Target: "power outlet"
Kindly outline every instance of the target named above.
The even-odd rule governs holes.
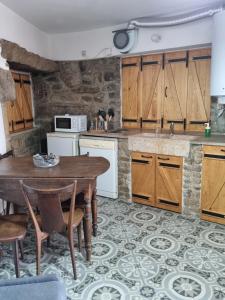
[[[82,50],[81,52],[81,56],[84,57],[88,56],[87,55],[87,54],[86,50]]]

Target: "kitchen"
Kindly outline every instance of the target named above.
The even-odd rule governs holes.
[[[162,239],[169,236],[168,242],[175,243],[176,234],[171,235],[160,229],[160,223],[176,224],[183,229],[178,220],[188,224],[194,242],[201,237],[197,248],[205,251],[212,234],[222,239],[225,210],[223,204],[224,167],[223,163],[225,146],[224,137],[225,120],[224,115],[224,103],[223,94],[223,85],[224,47],[222,26],[224,17],[220,8],[223,1],[209,2],[204,11],[200,5],[186,6],[186,14],[177,12],[179,18],[168,16],[171,11],[167,6],[160,8],[168,18],[163,20],[159,18],[158,22],[181,22],[181,25],[171,26],[154,26],[152,19],[133,19],[139,16],[128,17],[126,21],[150,23],[149,28],[138,27],[133,37],[131,32],[128,36],[134,44],[118,49],[114,38],[125,26],[120,26],[82,31],[50,34],[51,56],[42,45],[29,43],[19,36],[15,38],[8,27],[8,32],[1,35],[2,62],[7,72],[8,65],[14,72],[14,80],[19,94],[32,99],[33,108],[29,111],[25,109],[26,121],[21,123],[18,114],[10,101],[2,102],[6,150],[13,149],[15,156],[24,156],[47,151],[47,135],[55,130],[54,117],[66,115],[87,115],[87,127],[93,129],[86,132],[82,131],[79,136],[80,154],[89,152],[90,156],[106,156],[114,164],[108,177],[100,184],[113,188],[112,195],[106,194],[97,187],[98,194],[115,200],[100,203],[99,230],[104,232],[104,227],[100,222],[110,223],[110,208],[116,211],[115,220],[120,222],[127,235],[131,234],[130,243],[135,243],[138,220],[138,211],[157,219],[152,225]],[[167,287],[172,271],[185,274],[201,286],[201,299],[223,299],[225,294],[223,285],[219,283],[222,276],[222,265],[216,274],[217,284],[214,280],[209,289],[205,287],[210,281],[199,279],[200,273],[207,271],[190,263],[188,267],[177,268],[171,265],[167,275],[163,275],[159,284],[153,280],[161,273],[162,263],[150,281],[144,285],[155,292],[148,298],[141,289],[137,292],[138,279],[133,275],[129,279],[134,281],[132,289],[118,274],[118,286],[122,283],[125,293],[144,299],[154,299],[166,297],[170,299],[182,299]],[[177,233],[177,239],[185,239],[167,259],[177,258],[180,250],[186,258],[191,247],[191,236],[184,233],[183,237]],[[99,109],[106,113],[111,109],[114,115],[107,131],[97,128],[95,124]],[[222,240],[211,241],[211,249],[223,258]],[[128,232],[123,226],[122,214],[126,215],[126,210],[135,216],[133,220],[128,216],[126,225],[134,226],[136,230]],[[153,246],[145,237],[145,232],[151,231],[142,218],[143,244],[146,239],[148,249],[152,254]],[[1,4],[2,11],[12,20],[18,16]],[[85,298],[89,293],[84,288],[70,299],[79,299],[80,294]],[[29,35],[40,34],[39,38],[45,40],[47,36],[36,32],[36,28],[30,27]],[[32,97],[24,92],[23,84],[27,86],[32,83]],[[193,18],[192,22],[181,21],[187,17]],[[25,25],[26,20],[20,20],[22,29]],[[89,38],[94,47],[86,45]],[[203,125],[209,122],[210,130]],[[214,274],[211,266],[208,274]],[[94,286],[88,297],[94,294]],[[98,143],[97,151],[92,145]],[[111,233],[114,238],[112,248],[117,238]],[[115,274],[108,277],[115,280]],[[21,126],[27,126],[25,130],[21,130]],[[109,151],[107,143],[113,147]],[[106,267],[108,262],[100,262]],[[78,291],[80,286],[74,284]],[[111,219],[113,229],[115,224]],[[23,79],[29,74],[30,78]],[[165,253],[161,250],[162,258]],[[161,289],[165,283],[165,289]]]

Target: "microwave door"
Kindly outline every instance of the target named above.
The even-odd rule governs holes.
[[[56,129],[71,129],[71,118],[56,118]]]

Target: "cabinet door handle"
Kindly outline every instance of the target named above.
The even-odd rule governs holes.
[[[160,161],[159,166],[162,167],[163,167],[171,169],[179,169],[180,167],[181,166],[177,164],[173,164],[169,163],[170,164],[166,163],[161,163]]]
[[[166,161],[170,160],[170,158],[166,158],[158,157],[159,160],[163,160]]]
[[[136,194],[132,193],[132,196],[138,198],[145,200],[149,200],[150,198],[150,197],[138,194]]]
[[[152,156],[145,155],[141,155],[142,158],[152,158]]]
[[[149,164],[149,161],[145,160],[133,159],[132,158],[132,163],[136,163],[145,164]]]
[[[167,95],[167,91],[168,87],[166,85],[165,90],[165,98],[169,97]]]

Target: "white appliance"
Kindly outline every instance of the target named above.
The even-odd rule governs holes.
[[[102,175],[98,176],[97,181],[97,195],[116,199],[118,196],[118,143],[117,139],[110,139],[91,137],[81,137],[79,141],[80,149],[80,155],[89,153],[90,156],[100,156],[106,158],[110,163],[110,168]]]
[[[221,11],[213,16],[212,42],[212,50],[211,73],[211,95],[213,96],[217,96],[218,98],[218,103],[222,103],[225,104],[225,11]]]
[[[52,153],[56,155],[63,156],[74,156],[79,155],[79,133],[69,133],[53,132],[51,133],[47,133],[47,142],[48,154]]]
[[[71,115],[67,114],[65,115],[56,115],[54,118],[54,123],[55,131],[60,132],[76,132],[87,131],[87,116],[85,115]]]

